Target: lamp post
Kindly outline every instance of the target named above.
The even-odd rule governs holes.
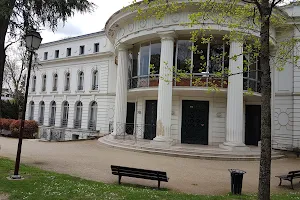
[[[30,79],[30,75],[32,66],[32,63],[34,51],[38,49],[41,43],[42,39],[42,38],[38,32],[34,31],[30,31],[25,35],[25,39],[26,47],[30,54],[29,59],[29,63],[27,75],[25,93],[25,97],[23,105],[22,117],[21,120],[19,137],[17,153],[16,158],[14,173],[15,174],[10,177],[13,179],[21,179],[21,175],[20,177],[19,172],[21,153],[22,147],[22,142],[24,130],[24,124],[26,113],[27,100],[28,96],[28,91]]]

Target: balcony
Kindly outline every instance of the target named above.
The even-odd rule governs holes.
[[[69,85],[66,85],[64,89],[64,91],[69,91],[70,89]]]
[[[77,91],[82,91],[83,90],[83,86],[82,85],[78,85],[77,89],[79,90]]]
[[[91,130],[95,131],[96,129],[96,121],[94,120],[89,120],[88,123],[88,129]]]
[[[74,128],[76,129],[77,128],[81,128],[81,120],[74,120]]]
[[[55,86],[53,86],[52,91],[57,91],[57,87]]]
[[[226,77],[221,77],[214,75],[216,74],[198,73],[187,73],[184,77],[178,78],[174,77],[173,83],[173,87],[196,87],[217,88],[226,89],[228,86],[228,78]],[[128,84],[128,88],[130,89],[143,88],[158,87],[159,81],[159,75],[144,75],[140,76],[136,76],[129,79]],[[250,87],[253,92],[260,92],[260,81],[253,79],[245,77],[243,79],[243,86],[244,90],[248,90]],[[162,81],[168,81],[162,79]]]
[[[68,123],[68,119],[62,119],[61,122],[61,127],[67,127]]]
[[[39,117],[38,123],[40,124],[38,125],[43,125],[44,123],[44,117]]]
[[[49,118],[49,126],[55,126],[55,118]]]
[[[92,85],[92,90],[98,90],[98,85]]]

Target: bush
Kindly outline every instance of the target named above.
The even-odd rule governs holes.
[[[24,129],[24,130],[23,138],[33,139],[34,138],[34,134],[38,131],[38,125],[36,121],[32,120],[25,120]],[[20,127],[21,120],[15,120],[10,126],[10,130],[12,134],[12,137],[18,138],[19,137]]]
[[[1,125],[1,129],[10,130],[10,125],[16,120],[12,119],[6,119],[2,118],[0,121]]]

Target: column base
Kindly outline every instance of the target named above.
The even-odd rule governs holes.
[[[245,152],[250,151],[250,148],[248,147],[243,143],[238,143],[228,142],[224,142],[224,143],[219,145],[219,148],[225,149],[231,151],[241,151]]]
[[[175,144],[175,141],[172,139],[168,137],[162,136],[157,136],[149,143],[155,146],[167,148]]]
[[[133,135],[130,135],[126,133],[126,134],[121,135],[117,135],[113,133],[112,132],[109,136],[110,139],[124,139],[131,140],[135,139]]]

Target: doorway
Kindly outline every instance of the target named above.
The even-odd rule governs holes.
[[[156,137],[156,129],[157,111],[157,100],[146,100],[145,120],[144,131],[144,139],[154,140],[152,139]]]
[[[126,133],[130,135],[133,135],[134,131],[135,114],[135,103],[129,102],[127,102],[127,108],[126,125]]]
[[[183,100],[182,103],[182,116],[181,137],[181,141],[182,143],[193,144],[199,144],[208,145],[208,126],[209,106],[209,102],[207,101],[199,101],[187,100]]]
[[[247,145],[251,145],[258,146],[258,142],[260,141],[261,135],[261,106],[259,105],[246,105],[246,109],[245,126],[245,144]]]

